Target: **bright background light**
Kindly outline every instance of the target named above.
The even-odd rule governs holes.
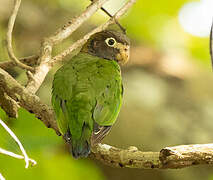
[[[180,9],[179,14],[179,21],[184,30],[189,33],[195,36],[201,37],[205,37],[209,36],[209,33],[212,21],[213,13],[213,0],[202,0],[199,2],[193,2],[187,3]]]

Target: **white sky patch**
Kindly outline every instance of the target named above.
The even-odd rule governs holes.
[[[205,37],[209,36],[211,24],[212,24],[213,10],[213,0],[202,0],[199,2],[193,2],[187,3],[180,9],[179,14],[179,22],[185,31],[195,36],[201,37]]]

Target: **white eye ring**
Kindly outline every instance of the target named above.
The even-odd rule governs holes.
[[[117,43],[115,39],[111,37],[112,38],[107,38],[105,41],[108,46],[110,47],[114,47],[116,44]]]

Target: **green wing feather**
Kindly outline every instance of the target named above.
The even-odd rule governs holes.
[[[72,144],[72,150],[74,157],[87,156],[89,152],[89,145],[95,123],[99,126],[109,126],[113,125],[119,113],[122,101],[122,84],[119,65],[114,61],[107,60],[84,53],[80,53],[57,71],[54,77],[52,95],[52,104],[56,115],[59,128],[62,134],[67,137],[71,138]],[[99,133],[104,132],[102,136],[106,135],[106,130]]]
[[[93,113],[93,117],[96,123],[97,123],[101,126],[111,126],[115,121],[119,113],[122,101],[122,86],[121,82],[120,69],[116,62],[113,61],[114,65],[111,69],[105,68],[104,66],[100,66],[99,68],[99,72],[101,77],[100,79],[101,87],[96,97],[96,105]],[[108,61],[103,62],[107,64],[108,64]],[[95,85],[95,78],[94,80],[94,87]],[[102,64],[104,63],[100,61],[101,65]],[[103,78],[104,80],[101,79]]]

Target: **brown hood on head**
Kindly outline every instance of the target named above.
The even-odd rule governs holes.
[[[124,64],[129,60],[130,48],[130,42],[128,38],[125,34],[118,32],[114,31],[110,31],[106,30],[108,31],[104,31],[97,33],[90,37],[90,38],[84,46],[82,47],[81,52],[85,52],[102,58],[110,60],[114,60],[120,63],[120,64]],[[115,40],[113,41],[116,42],[112,45],[107,43],[109,39]]]

